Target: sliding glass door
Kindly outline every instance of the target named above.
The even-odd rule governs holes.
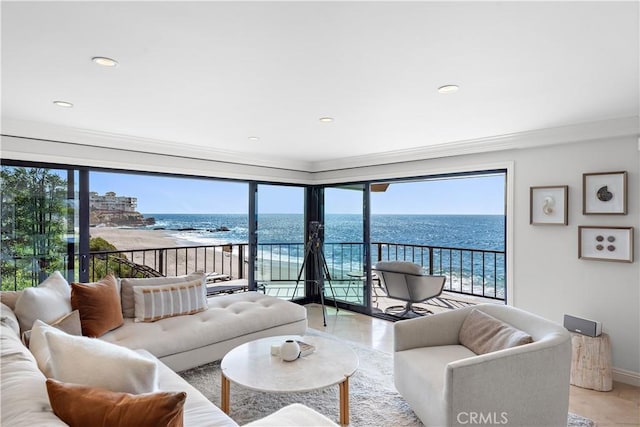
[[[305,297],[305,274],[303,270],[303,263],[305,251],[305,240],[304,236],[305,222],[305,200],[304,187],[294,186],[258,184],[257,189],[256,213],[257,221],[257,237],[255,269],[255,279],[259,288],[264,290],[267,294],[287,299],[295,299]]]
[[[369,215],[365,212],[367,189],[367,184],[355,184],[344,186],[328,187],[324,188],[324,255],[331,278],[330,283],[325,283],[325,297],[346,304],[351,308],[360,311],[369,305],[368,291],[367,287],[368,255],[366,232],[366,219]]]

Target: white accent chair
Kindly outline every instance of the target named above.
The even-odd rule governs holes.
[[[406,302],[405,306],[393,306],[386,309],[385,313],[400,317],[417,317],[431,312],[424,308],[413,307],[413,304],[424,302],[441,294],[446,280],[446,276],[433,276],[424,274],[423,267],[417,264],[411,262],[401,261],[382,261],[377,263],[374,267],[375,272],[379,278],[380,282],[388,297],[394,299],[398,299]]]
[[[396,388],[426,426],[444,426],[502,424],[510,426],[567,426],[571,355],[571,337],[567,330],[560,325],[519,309],[499,304],[482,304],[424,317],[399,321],[394,324],[394,381]],[[531,335],[533,343],[477,355],[459,343],[459,332],[466,317],[475,308]]]

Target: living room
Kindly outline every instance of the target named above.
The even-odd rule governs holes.
[[[506,202],[507,304],[561,324],[564,313],[600,321],[611,340],[614,382],[640,386],[640,272],[636,258],[629,263],[579,259],[579,226],[633,228],[631,243],[637,248],[639,220],[638,73],[638,4],[631,2],[547,3],[508,2],[468,4],[421,2],[402,4],[358,2],[230,4],[211,2],[187,6],[170,3],[95,5],[88,2],[2,3],[3,37],[2,161],[9,161],[316,186],[497,169],[507,170]],[[627,171],[628,183],[626,215],[587,215],[583,214],[583,174]],[[530,187],[568,185],[567,226],[530,225]],[[101,55],[118,60],[116,68],[101,68],[90,60]],[[439,94],[437,88],[454,82],[460,86],[457,93]],[[52,104],[61,100],[74,104],[70,109]],[[488,20],[481,25],[471,25],[478,15]],[[427,103],[417,119],[412,116],[422,103]],[[172,70],[164,61],[181,65]],[[107,24],[118,22],[117,32]],[[339,92],[340,98],[325,99]],[[334,122],[319,121],[334,116]]]

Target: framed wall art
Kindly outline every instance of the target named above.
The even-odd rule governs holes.
[[[583,174],[583,214],[586,215],[594,214],[627,215],[627,171],[621,171],[619,172],[589,173]]]
[[[578,226],[579,238],[579,258],[587,260],[600,260],[604,261],[633,262],[633,227],[609,227],[587,226]]]
[[[556,225],[568,225],[568,186],[564,185],[560,186],[530,187],[530,224],[535,225],[547,224]]]

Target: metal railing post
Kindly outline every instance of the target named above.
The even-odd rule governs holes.
[[[428,270],[430,275],[432,275],[434,274],[433,263],[433,248],[429,247],[428,249],[429,259],[429,268]]]
[[[244,278],[244,247],[241,243],[238,246],[238,278]]]

